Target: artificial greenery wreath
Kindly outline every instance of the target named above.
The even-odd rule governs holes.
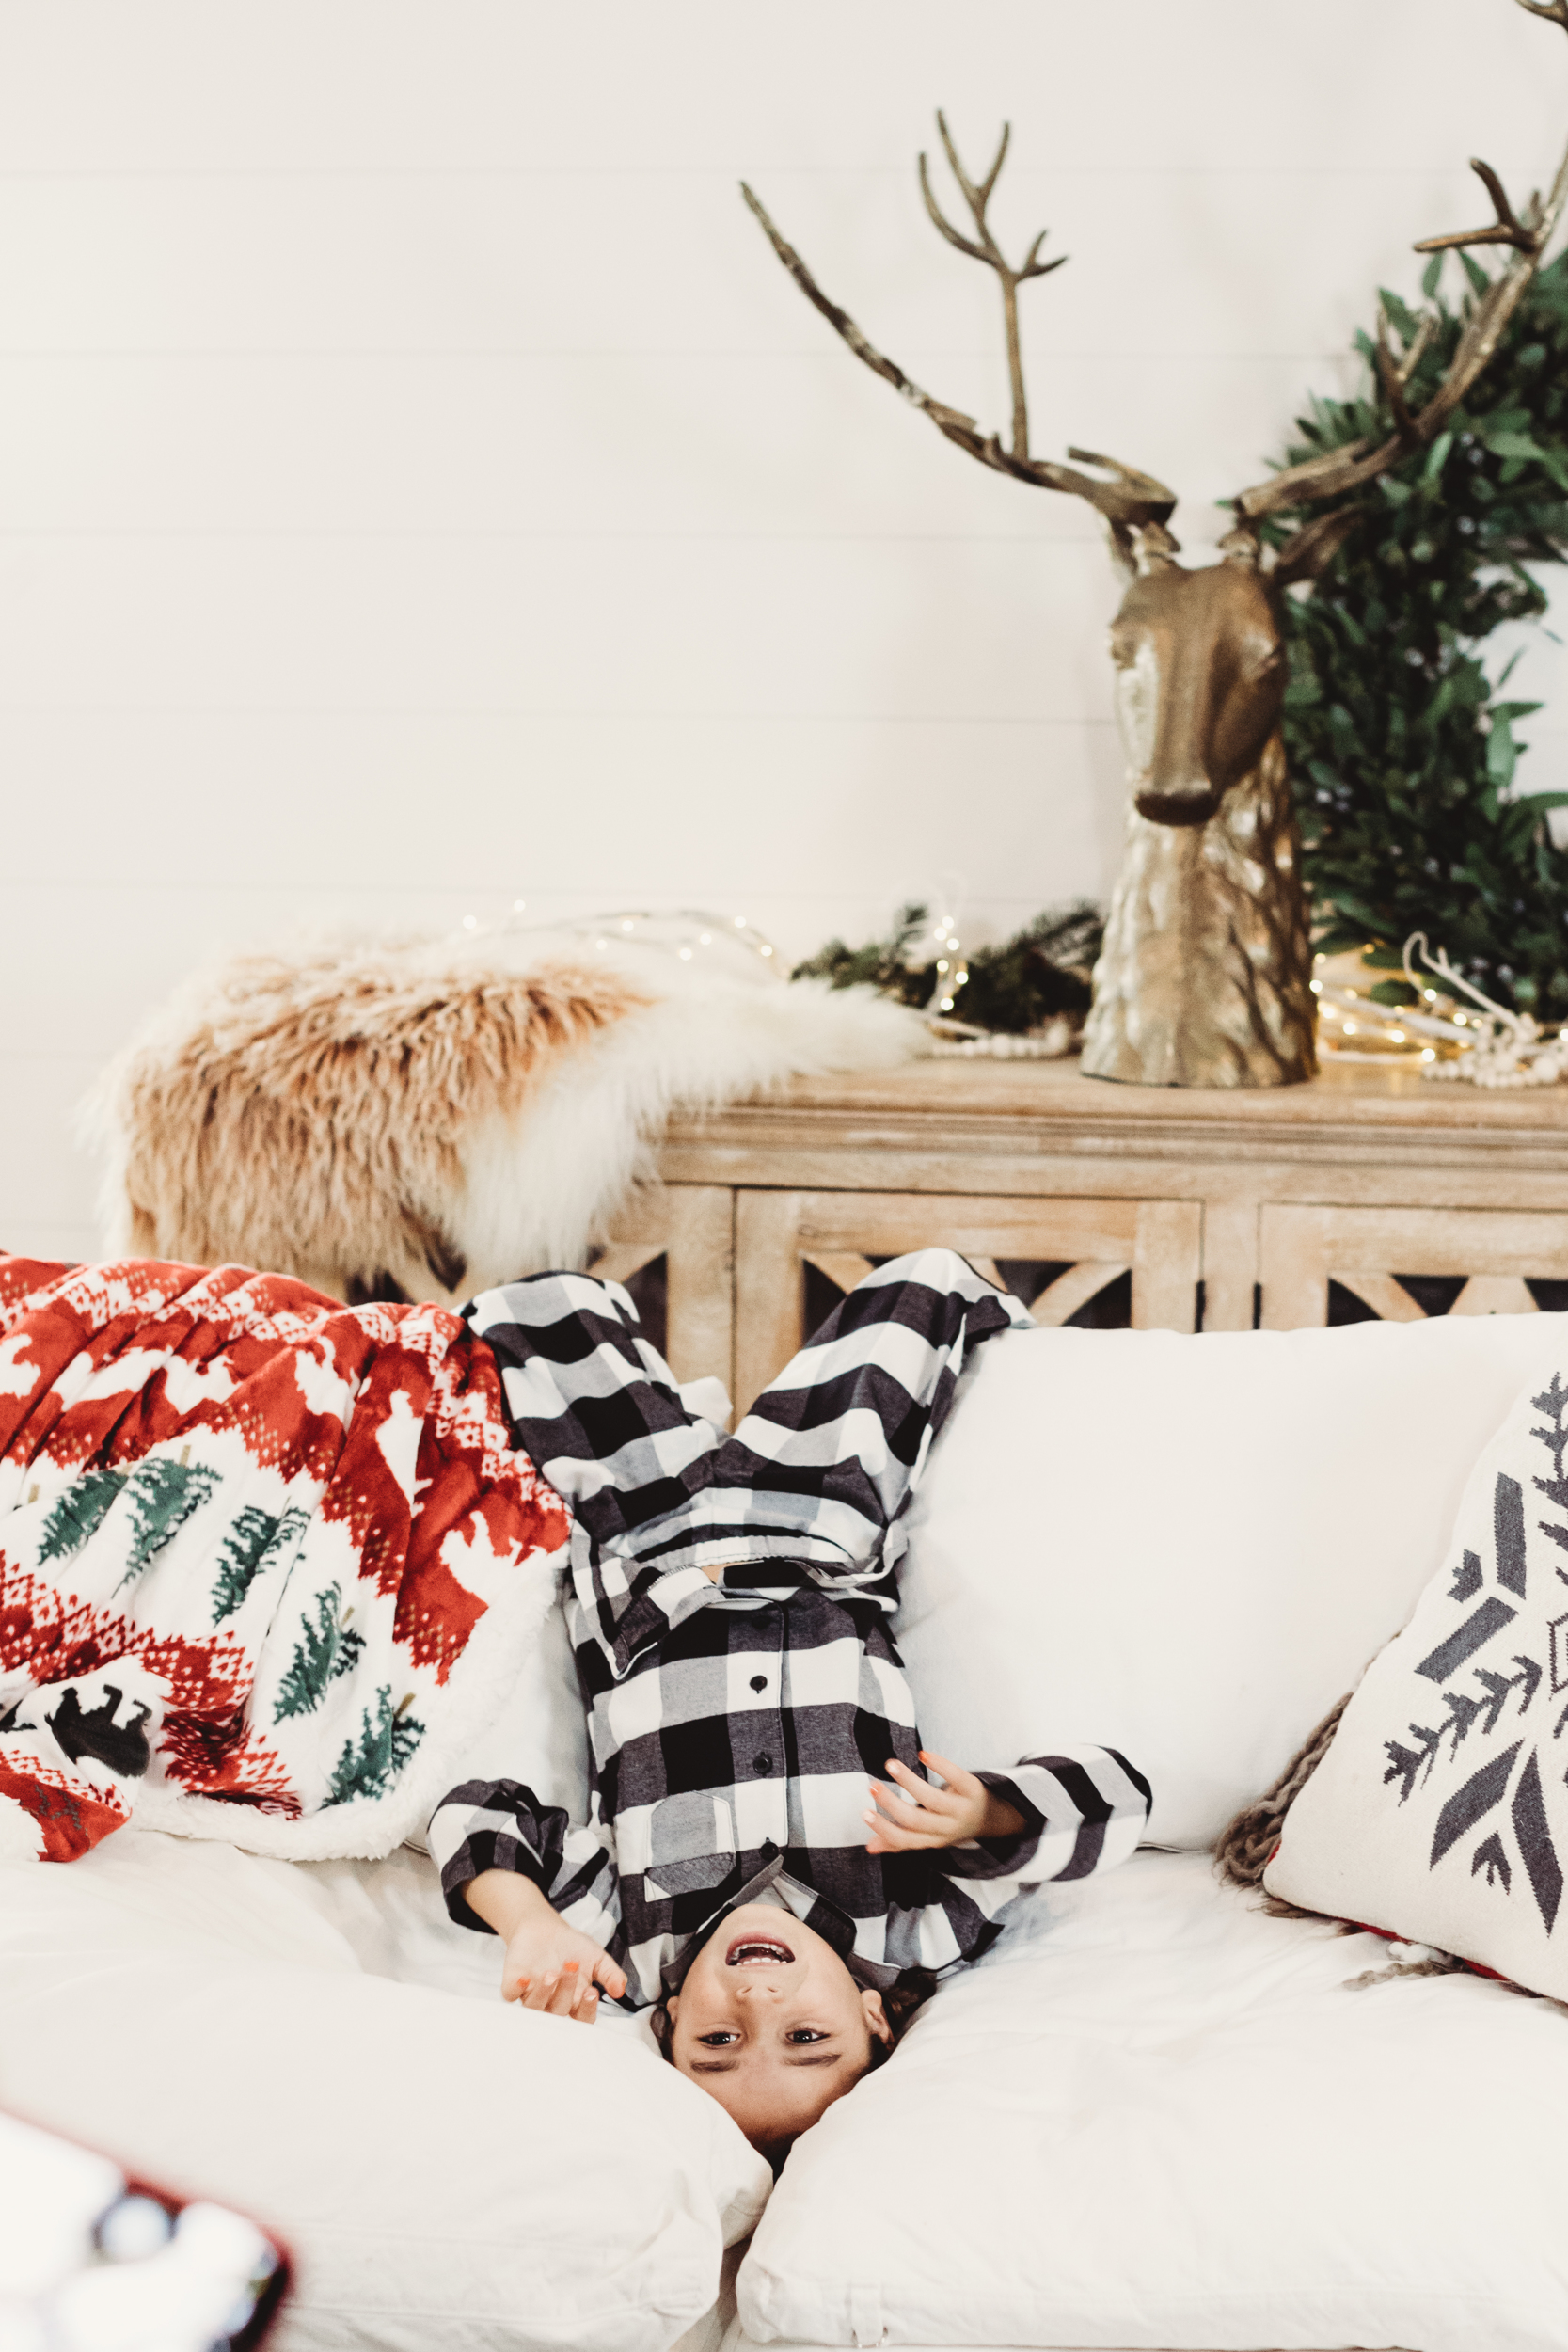
[[[1370,963],[1398,969],[1403,941],[1418,930],[1444,947],[1455,967],[1496,1000],[1552,1021],[1568,1017],[1568,856],[1553,846],[1545,818],[1568,795],[1516,790],[1517,723],[1540,706],[1505,698],[1507,675],[1490,682],[1477,649],[1503,623],[1541,618],[1548,601],[1528,567],[1568,556],[1568,255],[1538,273],[1494,358],[1440,438],[1382,479],[1359,503],[1361,521],[1312,595],[1287,604],[1291,665],[1284,732],[1304,837],[1305,866],[1325,953],[1370,946]],[[1315,400],[1282,464],[1390,430],[1370,337],[1357,336],[1368,379],[1351,401]],[[1422,286],[1437,320],[1411,382],[1413,407],[1436,389],[1449,365],[1470,301],[1489,283],[1484,270],[1461,252],[1470,289],[1458,312],[1440,297],[1441,255],[1429,264]],[[1384,313],[1409,350],[1418,323],[1397,295],[1383,293]],[[1385,1003],[1409,1001],[1406,983],[1386,980],[1371,990]]]

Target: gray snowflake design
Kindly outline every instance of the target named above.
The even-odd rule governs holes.
[[[1387,1740],[1385,1785],[1396,1785],[1401,1806],[1437,1775],[1440,1783],[1473,1766],[1442,1804],[1434,1825],[1429,1867],[1434,1868],[1484,1823],[1487,1830],[1471,1852],[1470,1873],[1509,1897],[1521,1869],[1549,1935],[1557,1924],[1565,1879],[1547,1819],[1544,1775],[1561,1765],[1568,1703],[1548,1728],[1549,1708],[1568,1692],[1568,1608],[1543,1623],[1538,1609],[1528,1617],[1527,1498],[1519,1480],[1500,1472],[1494,1485],[1491,1572],[1475,1551],[1465,1549],[1448,1596],[1468,1613],[1415,1669],[1440,1692],[1443,1712],[1435,1724],[1410,1723],[1410,1741]],[[1568,1391],[1555,1372],[1547,1389],[1530,1402],[1547,1423],[1528,1433],[1551,1456],[1551,1475],[1531,1477],[1530,1486],[1560,1513],[1568,1514]],[[1540,1518],[1540,1533],[1568,1554],[1568,1520]],[[1554,1566],[1555,1576],[1568,1587],[1568,1567]],[[1546,1704],[1531,1714],[1544,1691]]]

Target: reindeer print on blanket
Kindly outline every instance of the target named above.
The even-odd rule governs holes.
[[[1325,1759],[1291,1809],[1264,1885],[1287,1899],[1441,1947],[1541,1992],[1568,1995],[1568,1351],[1530,1382],[1470,1478],[1448,1558],[1404,1629],[1372,1665],[1349,1706]]]
[[[435,1307],[342,1307],[292,1279],[140,1262],[73,1268],[0,1256],[0,1856],[71,1860],[129,1820],[300,1859],[386,1852],[419,1826],[451,1782],[467,1741],[507,1692],[552,1593],[569,1523],[563,1504],[514,1447],[492,1355],[453,1315]]]

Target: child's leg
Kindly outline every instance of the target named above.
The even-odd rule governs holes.
[[[1026,1311],[951,1251],[935,1249],[901,1257],[866,1276],[756,1402],[734,1436],[692,1462],[679,1476],[687,1497],[667,1522],[647,1524],[633,1548],[640,1561],[669,1566],[790,1559],[809,1564],[821,1580],[863,1589],[879,1578],[903,1549],[896,1526],[950,1406],[958,1374],[974,1346],[1003,1330],[1033,1327]],[[726,1585],[741,1589],[745,1577],[727,1572]]]
[[[670,1367],[641,1334],[635,1310],[623,1288],[583,1274],[546,1273],[482,1294],[463,1309],[464,1318],[486,1341],[499,1362],[515,1441],[567,1502],[596,1548],[616,1540],[680,1504],[704,1458],[721,1441],[721,1431],[687,1411]]]

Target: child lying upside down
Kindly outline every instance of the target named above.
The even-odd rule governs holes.
[[[499,1360],[516,1440],[574,1511],[568,1619],[589,1716],[594,1785],[590,1823],[577,1826],[514,1781],[463,1784],[435,1812],[429,1834],[452,1918],[503,1938],[502,1997],[590,2023],[603,1993],[630,2010],[652,2005],[667,2058],[721,2103],[756,2147],[776,2158],[881,2058],[932,1981],[987,1950],[1020,1888],[1109,1867],[1132,1851],[1148,1815],[1148,1784],[1115,1751],[1081,1747],[978,1773],[922,1748],[890,1625],[906,1507],[974,1346],[1030,1318],[950,1251],[926,1251],[868,1274],[729,1438],[687,1410],[669,1368],[642,1338],[625,1292],[582,1275],[545,1275],[482,1295],[466,1311]]]

